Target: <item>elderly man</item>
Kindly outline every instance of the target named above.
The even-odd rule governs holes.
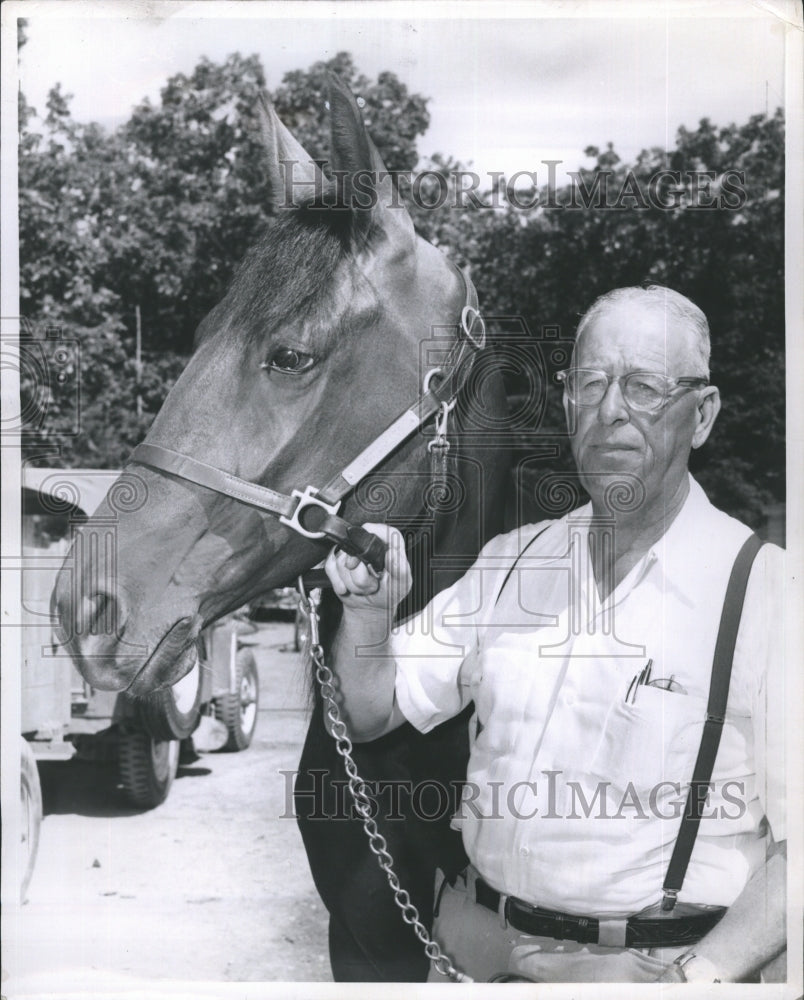
[[[743,602],[731,593],[726,607],[738,630],[733,655],[720,651],[716,686],[729,692],[725,712],[708,700],[727,586],[750,529],[713,507],[687,470],[689,453],[707,440],[720,408],[719,390],[709,384],[709,329],[702,311],[677,292],[656,286],[615,290],[597,300],[579,323],[571,367],[560,375],[573,454],[590,503],[564,518],[518,529],[489,543],[469,572],[406,624],[389,630],[390,617],[411,583],[409,571],[395,532],[372,525],[391,542],[387,570],[378,582],[354,558],[333,552],[326,568],[345,609],[333,652],[346,718],[355,739],[373,740],[406,720],[426,732],[474,701],[471,754],[462,805],[456,818],[471,865],[454,883],[439,886],[435,936],[457,965],[476,980],[595,981],[741,981],[755,976],[784,949],[785,883],[782,720],[782,550],[765,544],[753,562]],[[680,832],[699,751],[716,729],[714,772],[705,776],[700,825]]]

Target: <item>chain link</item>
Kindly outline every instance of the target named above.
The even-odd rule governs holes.
[[[472,983],[472,979],[457,969],[449,957],[431,937],[408,893],[401,885],[393,867],[394,861],[372,815],[372,804],[365,782],[359,774],[353,755],[353,745],[337,704],[333,673],[325,661],[323,648],[319,640],[319,625],[318,606],[320,602],[320,590],[316,589],[307,594],[300,581],[299,587],[301,607],[310,621],[310,640],[309,656],[315,668],[315,674],[325,705],[326,715],[330,722],[330,731],[335,741],[337,752],[342,759],[348,779],[348,786],[356,812],[360,818],[372,852],[377,857],[378,865],[384,873],[404,922],[412,927],[434,969],[442,976],[456,983]]]

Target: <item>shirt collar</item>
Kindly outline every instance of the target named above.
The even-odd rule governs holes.
[[[655,559],[668,582],[683,589],[689,584],[691,570],[696,562],[700,564],[709,560],[708,556],[717,542],[718,532],[713,520],[718,513],[708,499],[704,491],[694,478],[688,472],[689,492],[679,512],[660,539],[651,547],[650,554]]]
[[[689,584],[691,560],[706,560],[713,547],[713,534],[717,531],[711,520],[717,512],[696,480],[688,472],[689,492],[677,515],[663,534],[615,590],[611,596],[618,601],[639,582],[655,564],[670,583],[683,588]],[[588,503],[569,514],[564,521],[572,525],[582,547],[587,544],[588,526],[592,516],[592,504]],[[567,536],[565,527],[560,534],[555,535],[554,550],[550,555],[557,560],[567,556]]]

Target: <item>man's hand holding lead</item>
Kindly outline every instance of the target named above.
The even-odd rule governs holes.
[[[384,571],[378,576],[356,558],[336,549],[331,552],[325,564],[325,569],[335,592],[344,606],[344,614],[333,644],[333,658],[337,668],[343,711],[353,739],[360,741],[376,739],[405,721],[395,701],[395,664],[386,646],[396,608],[411,589],[412,576],[399,531],[382,524],[365,524],[364,528],[385,541],[388,547]]]
[[[356,557],[337,549],[332,550],[326,561],[325,569],[335,592],[342,602],[345,609],[356,612],[380,612],[392,614],[411,588],[412,578],[401,535],[398,530],[387,525],[369,523],[362,526],[368,531],[383,539],[388,546],[385,569],[379,576]]]

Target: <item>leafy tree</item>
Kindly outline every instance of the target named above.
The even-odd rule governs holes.
[[[389,171],[410,171],[417,165],[418,157],[415,140],[427,130],[430,119],[427,109],[427,99],[418,94],[410,94],[407,88],[393,72],[380,72],[374,84],[358,72],[350,54],[342,52],[329,61],[317,62],[306,71],[295,71],[285,74],[282,84],[272,96],[281,119],[314,158],[326,159],[329,151],[329,118],[326,104],[328,88],[326,74],[333,71],[358,96],[369,132]]]

